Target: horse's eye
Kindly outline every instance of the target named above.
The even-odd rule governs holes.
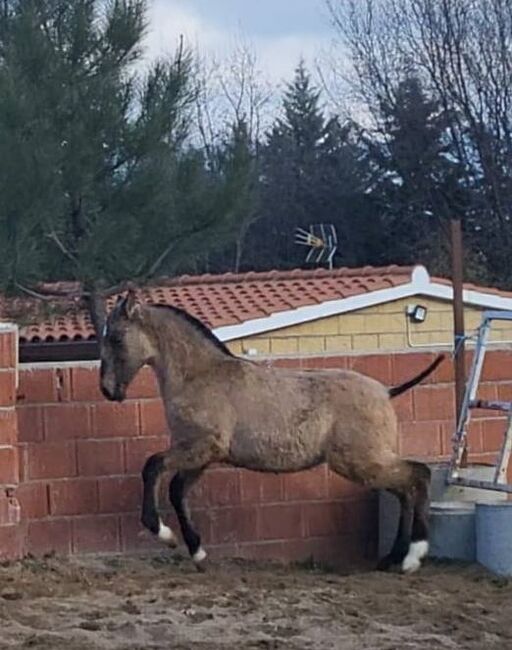
[[[118,347],[122,345],[123,341],[122,337],[118,334],[114,334],[110,336],[110,342],[114,347]]]

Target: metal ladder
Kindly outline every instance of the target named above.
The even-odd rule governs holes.
[[[512,493],[512,485],[507,483],[507,470],[512,450],[512,402],[480,400],[476,398],[477,390],[481,375],[487,345],[492,322],[497,320],[504,321],[512,321],[512,311],[485,311],[482,315],[482,320],[479,330],[471,368],[460,413],[458,419],[456,432],[453,438],[454,443],[447,483],[469,487],[480,488]],[[484,481],[466,478],[460,475],[461,466],[464,453],[467,448],[467,429],[471,415],[471,410],[475,408],[501,411],[508,414],[503,443],[497,459],[496,468],[493,481]]]

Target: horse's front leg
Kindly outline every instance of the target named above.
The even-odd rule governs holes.
[[[159,506],[158,499],[161,480],[167,474],[173,471],[198,476],[210,463],[222,460],[222,455],[217,440],[210,437],[205,437],[191,443],[187,441],[179,444],[166,451],[152,455],[146,462],[142,474],[143,483],[142,524],[170,546],[177,546],[176,537],[171,529],[164,524],[159,513]],[[180,479],[173,480],[174,488],[171,493],[171,499],[174,507],[180,509],[181,515],[177,512],[186,543],[197,567],[207,556],[200,546],[200,541],[196,548],[195,542],[199,537],[192,528],[184,502],[185,484],[181,485]],[[184,527],[188,535],[188,542],[185,534]]]
[[[169,490],[169,497],[176,513],[181,530],[183,538],[194,563],[198,569],[202,569],[206,557],[206,553],[201,545],[201,539],[199,534],[193,526],[191,519],[189,510],[186,499],[187,494],[191,488],[203,473],[203,469],[197,470],[186,470],[177,472],[170,483]]]

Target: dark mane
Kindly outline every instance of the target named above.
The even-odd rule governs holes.
[[[219,340],[207,326],[201,321],[183,309],[171,305],[163,304],[151,304],[150,306],[159,309],[164,309],[169,310],[185,320],[204,336],[220,350],[230,357],[236,358],[236,357],[223,342]]]

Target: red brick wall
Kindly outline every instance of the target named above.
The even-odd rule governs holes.
[[[151,372],[144,368],[129,391],[129,399],[121,405],[107,402],[99,395],[97,365],[64,365],[60,367],[22,367],[17,395],[20,485],[17,492],[20,501],[26,552],[41,553],[53,550],[65,553],[158,548],[159,544],[143,532],[139,524],[140,471],[147,456],[168,446],[163,412]],[[316,558],[347,563],[375,554],[377,533],[376,497],[321,468],[299,474],[274,476],[227,468],[213,468],[206,473],[190,495],[194,518],[209,549],[220,554],[291,559]],[[400,451],[405,456],[434,459],[449,455],[453,425],[453,376],[449,359],[422,385],[394,401],[400,420]],[[432,361],[434,353],[392,354],[279,360],[276,365],[312,367],[352,367],[392,386],[409,378]],[[504,420],[495,412],[480,412],[473,424],[469,441],[474,460],[493,460],[504,431]],[[488,352],[481,396],[505,399],[512,395],[512,366],[509,352]]]
[[[16,490],[19,479],[18,475],[16,397],[16,357],[17,335],[16,327],[0,324],[0,559],[19,557],[22,553],[22,531],[20,527],[20,509],[16,494]]]

